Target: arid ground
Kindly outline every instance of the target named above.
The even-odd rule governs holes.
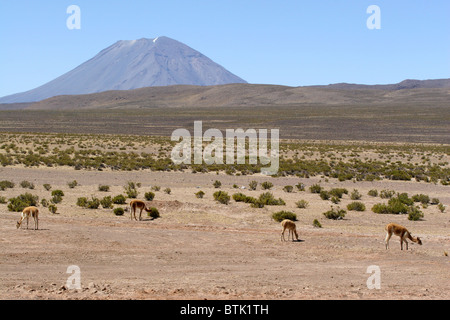
[[[383,199],[366,195],[370,189],[389,189],[410,194],[427,194],[448,206],[450,202],[448,185],[411,181],[339,181],[335,179],[286,177],[270,178],[261,175],[239,176],[211,173],[133,171],[129,172],[115,171],[76,170],[63,167],[50,168],[46,167],[32,168],[17,165],[0,168],[0,179],[13,181],[17,186],[0,192],[1,196],[9,198],[25,192],[18,184],[24,180],[34,183],[35,189],[28,191],[42,198],[49,198],[50,192],[44,189],[43,184],[51,184],[52,190],[61,189],[65,195],[55,215],[40,205],[41,212],[38,231],[33,230],[34,222],[17,230],[15,225],[21,213],[8,212],[7,204],[0,204],[0,299],[446,299],[450,298],[450,257],[450,219],[448,211],[440,212],[434,204],[424,208],[424,218],[420,221],[409,221],[406,215],[376,214],[369,209]],[[160,218],[152,220],[143,213],[143,221],[131,221],[129,211],[122,216],[115,216],[111,209],[87,209],[76,206],[77,198],[121,194],[127,181],[140,182],[138,199],[156,185],[161,187],[149,205],[159,208]],[[331,203],[308,191],[308,187],[316,183],[328,189],[338,187],[359,191],[367,208],[364,212],[349,211],[343,220],[329,220],[321,214],[330,208]],[[212,198],[214,180],[222,181],[221,189],[231,195],[237,192],[256,197],[263,192],[259,183],[257,190],[248,190],[249,181],[271,181],[274,185],[270,192],[286,201],[286,205],[251,208],[248,204],[231,200],[228,205],[218,203]],[[408,251],[401,251],[398,237],[392,237],[388,251],[384,243],[384,227],[389,221],[405,225],[414,236],[420,236],[424,245],[410,244]],[[271,218],[272,212],[287,210],[297,213],[297,227],[301,241],[281,242],[281,226]],[[77,265],[81,272],[81,290],[68,289],[65,285],[68,278],[67,267]],[[369,289],[367,268],[373,265],[380,267],[381,289]],[[303,182],[307,190],[287,193],[281,188]],[[294,203],[301,199],[309,201],[307,209],[298,209]],[[99,184],[110,185],[110,192],[98,192]],[[345,194],[339,206],[343,208],[352,201]],[[68,188],[67,181],[78,180],[76,188]],[[194,195],[200,189],[206,193],[201,200]],[[312,227],[314,218],[322,224],[322,228]],[[166,187],[172,188],[170,194],[163,192]]]

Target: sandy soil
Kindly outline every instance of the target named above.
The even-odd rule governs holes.
[[[143,172],[78,171],[61,168],[38,168],[32,169],[8,167],[0,169],[0,180],[10,180],[16,182],[16,188],[0,192],[0,196],[11,197],[27,191],[50,200],[50,193],[41,186],[48,182],[55,189],[62,189],[65,194],[63,202],[58,205],[58,214],[52,214],[41,206],[40,230],[22,228],[17,230],[15,224],[21,214],[8,212],[6,204],[0,204],[0,299],[450,299],[450,258],[446,255],[450,250],[450,219],[448,209],[442,214],[434,205],[424,209],[425,219],[413,223],[404,215],[380,215],[369,211],[373,204],[385,201],[366,195],[369,189],[391,189],[411,195],[421,193],[438,198],[446,205],[450,205],[448,187],[426,183],[385,181],[377,182],[323,182],[320,178],[302,179],[290,177],[272,179],[262,176],[233,176],[210,174]],[[171,187],[171,195],[158,191],[152,205],[159,209],[161,217],[155,220],[130,221],[128,212],[123,216],[115,216],[110,209],[89,210],[76,207],[77,197],[116,195],[122,193],[126,181],[142,182],[139,199],[153,186]],[[348,212],[344,220],[336,221],[326,219],[321,213],[330,208],[331,202],[321,200],[318,195],[304,192],[285,193],[281,187],[303,182],[307,187],[319,181],[325,188],[344,187],[349,190],[358,189],[367,208],[366,212]],[[221,180],[223,189],[231,195],[237,191],[257,197],[261,192],[260,187],[255,191],[233,189],[231,185],[247,186],[250,180],[264,181],[269,180],[275,185],[271,192],[286,201],[286,206],[255,209],[246,204],[232,201],[227,205],[215,203],[212,196],[214,180]],[[413,234],[423,239],[423,245],[410,244],[410,250],[401,251],[398,237],[392,237],[389,251],[384,246],[384,226],[390,222],[396,222],[406,226]],[[271,219],[271,213],[287,209],[298,214],[297,226],[301,242],[280,242],[280,224]],[[68,278],[67,267],[77,265],[81,271],[81,290],[71,290],[64,287]],[[370,265],[380,266],[381,274],[381,289],[368,289],[366,282],[371,274],[366,272]],[[36,190],[26,190],[17,185],[23,180],[36,184]],[[308,209],[297,209],[294,204],[301,199],[309,201]],[[111,185],[110,192],[98,192],[98,184]],[[76,179],[80,185],[71,190],[66,183]],[[204,199],[197,199],[194,194],[200,189],[206,193]],[[339,206],[343,208],[351,201],[347,194]],[[311,226],[315,218],[324,226],[320,229]]]

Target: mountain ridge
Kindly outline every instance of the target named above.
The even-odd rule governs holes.
[[[129,90],[146,87],[176,85],[198,85],[203,86],[233,83],[246,83],[246,81],[233,74],[201,53],[182,43],[167,37],[163,36],[152,39],[143,38],[136,40],[121,40],[102,50],[96,55],[70,71],[41,86],[34,89],[0,98],[0,103],[34,102],[61,95],[74,95],[95,93],[113,90]]]

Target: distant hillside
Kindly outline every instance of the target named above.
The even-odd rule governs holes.
[[[425,88],[450,88],[450,79],[443,79],[421,80],[414,80],[408,79],[396,84],[376,85],[366,85],[356,84],[342,83],[332,84],[324,86],[312,86],[316,87],[351,90],[358,89],[367,89],[390,90],[418,89]]]
[[[49,109],[60,110],[103,108],[145,108],[208,107],[247,106],[277,106],[314,104],[321,105],[377,105],[394,104],[449,105],[450,88],[427,88],[396,90],[348,89],[325,87],[293,87],[270,85],[240,84],[230,84],[217,86],[182,86],[150,87],[132,90],[120,91],[110,91],[86,95],[66,96],[58,96],[31,104],[22,105],[22,109]]]

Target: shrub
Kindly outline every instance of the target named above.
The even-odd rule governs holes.
[[[233,194],[232,198],[237,202],[245,202],[245,201],[247,197],[247,196],[241,193],[236,193],[234,194]]]
[[[55,204],[61,203],[63,198],[62,197],[61,195],[57,194],[53,196],[51,200],[52,203]]]
[[[222,184],[220,181],[216,180],[213,184],[214,188],[220,188]]]
[[[21,182],[20,185],[22,188],[35,189],[35,185],[32,183],[28,181],[25,180]]]
[[[213,194],[214,199],[220,203],[228,205],[229,201],[230,201],[230,197],[226,192],[222,191],[218,191]]]
[[[50,204],[48,207],[48,209],[52,214],[56,214],[57,212],[57,208],[54,204]]]
[[[262,183],[261,186],[263,190],[270,190],[273,186],[273,184],[271,182],[267,181],[266,181]]]
[[[126,204],[126,197],[124,195],[120,194],[120,195],[115,196],[112,200],[114,204]]]
[[[319,194],[321,199],[324,200],[329,200],[330,198],[330,194],[329,192],[325,190],[321,190]]]
[[[340,198],[336,196],[332,196],[330,200],[332,203],[336,204],[340,203],[341,199]]]
[[[318,228],[322,228],[322,226],[320,222],[316,219],[314,219],[313,224],[314,227]]]
[[[280,222],[286,219],[288,219],[293,221],[297,221],[297,217],[295,213],[287,211],[280,211],[272,214],[272,219],[278,222]]]
[[[171,188],[168,187],[164,189],[164,192],[167,194],[171,194]]]
[[[351,194],[350,196],[351,200],[360,200],[362,196],[359,192],[358,190],[354,189]]]
[[[365,211],[366,209],[364,203],[357,201],[356,201],[347,205],[347,209],[350,211]]]
[[[381,191],[380,192],[380,197],[383,199],[388,199],[392,198],[393,195],[394,197],[395,191],[391,190],[383,190]]]
[[[433,205],[438,205],[440,202],[441,201],[437,198],[432,198],[430,204]]]
[[[274,198],[273,194],[269,192],[264,192],[266,193],[261,194],[258,199],[262,204],[267,205],[285,205],[285,202],[281,198],[277,199]]]
[[[256,190],[258,183],[255,181],[251,181],[249,184],[249,189],[252,190]]]
[[[205,194],[204,192],[200,190],[200,192],[199,190],[196,194],[195,192],[196,197],[202,199]]]
[[[74,188],[78,185],[78,182],[76,180],[72,180],[74,181],[68,182],[68,184],[69,188],[73,189]]]
[[[6,197],[2,196],[0,196],[0,204],[6,204],[7,202],[7,201]]]
[[[424,216],[423,212],[421,211],[420,211],[419,207],[415,206],[412,206],[408,207],[408,220],[415,221],[417,221],[423,218]]]
[[[86,197],[81,197],[77,199],[76,205],[82,207],[86,207],[88,200]]]
[[[307,208],[309,204],[306,200],[299,200],[301,201],[297,201],[296,204],[297,208]]]
[[[369,196],[376,197],[378,196],[378,191],[375,189],[371,189],[373,190],[369,190],[368,193]]]
[[[430,203],[430,199],[428,195],[421,194],[417,194],[412,196],[412,200],[415,202],[419,202],[423,204],[427,204]]]
[[[318,184],[313,184],[315,185],[311,185],[309,188],[310,192],[313,193],[318,193],[318,194],[324,189]]]
[[[342,209],[332,207],[331,209],[323,213],[323,214],[326,218],[336,220],[340,220],[344,218],[346,214],[346,211]]]
[[[129,183],[125,186],[124,187],[125,193],[127,194],[128,198],[134,199],[137,198],[138,193],[136,185],[134,182],[127,182]]]
[[[298,183],[296,186],[297,190],[300,191],[305,191],[305,185],[302,183]]]
[[[1,181],[0,182],[0,190],[3,191],[9,188],[14,188],[15,184],[13,182],[5,180]]]
[[[113,211],[116,216],[120,216],[124,215],[124,209],[120,207],[116,208]]]
[[[21,212],[25,208],[29,206],[36,206],[39,200],[39,197],[31,194],[30,193],[26,193],[18,196],[14,198],[10,198],[8,206],[7,206],[9,211],[17,212]]]
[[[443,213],[445,210],[445,205],[444,205],[441,203],[439,203],[438,205],[438,209],[441,210],[439,211]]]
[[[102,192],[109,192],[110,190],[110,186],[106,185],[99,185],[98,190]]]
[[[160,216],[158,209],[154,207],[151,207],[150,210],[151,211],[146,214],[153,219],[159,218]]]
[[[391,198],[390,201],[393,199],[397,199],[404,204],[408,206],[410,206],[414,204],[414,201],[410,198],[409,198],[407,193],[398,193],[396,197],[397,198]]]
[[[64,192],[61,190],[55,190],[53,191],[52,191],[51,195],[54,196],[58,196],[62,197],[64,196]]]
[[[49,184],[43,184],[43,188],[44,187],[46,191],[48,191],[53,187]]]
[[[98,209],[98,208],[100,205],[100,200],[98,198],[92,197],[91,196],[91,200],[88,200],[85,207],[88,209]]]
[[[146,192],[144,196],[147,201],[153,201],[154,197],[155,197],[155,193],[151,192]]]
[[[101,206],[106,209],[112,208],[113,206],[113,202],[111,196],[107,196],[105,197],[101,200],[100,201]]]
[[[284,187],[283,186],[283,191],[288,192],[286,193],[291,193],[293,190],[293,186],[288,185]]]
[[[158,186],[153,186],[151,189],[156,192],[161,190],[159,189],[162,187]]]
[[[331,194],[329,195],[335,196],[339,198],[342,198],[343,194],[348,194],[348,190],[344,188],[335,188],[331,189],[329,193]]]

